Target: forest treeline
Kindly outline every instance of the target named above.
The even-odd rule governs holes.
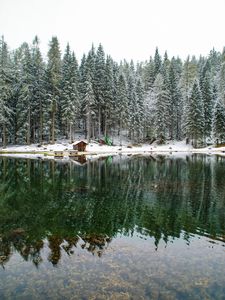
[[[169,58],[166,51],[162,56],[157,47],[154,56],[147,61],[135,63],[124,60],[119,63],[113,60],[111,56],[106,55],[101,44],[96,48],[92,46],[89,52],[83,56],[79,64],[74,53],[68,45],[62,54],[57,36],[51,38],[46,60],[40,50],[39,40],[36,36],[31,45],[24,43],[17,49],[10,51],[3,36],[0,41],[0,130],[1,144],[4,148],[8,144],[24,144],[50,142],[54,143],[57,138],[64,137],[73,140],[75,131],[83,132],[88,140],[95,139],[105,136],[118,135],[121,139],[125,134],[133,141],[137,142],[157,140],[162,143],[167,139],[180,140],[185,138],[196,146],[211,142],[225,142],[225,46],[222,52],[212,49],[207,57],[188,57],[184,62],[178,57]]]

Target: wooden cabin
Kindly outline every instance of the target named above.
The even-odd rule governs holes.
[[[80,152],[85,152],[86,150],[87,143],[85,141],[81,140],[81,141],[74,142],[73,145],[73,150],[76,150]]]

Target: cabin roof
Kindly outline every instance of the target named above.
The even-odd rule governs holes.
[[[76,141],[72,144],[75,145],[76,145],[82,142],[86,144],[87,144],[87,142],[83,140],[78,140],[80,141]]]

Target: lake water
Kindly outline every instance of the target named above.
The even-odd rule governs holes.
[[[0,299],[160,299],[225,299],[225,158],[200,155],[173,158],[160,156],[152,157],[125,156],[109,157],[94,161],[85,161],[85,157],[77,161],[63,162],[8,158],[0,158]]]

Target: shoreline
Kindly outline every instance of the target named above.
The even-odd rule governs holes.
[[[0,157],[11,157],[41,159],[48,159],[65,160],[72,159],[75,157],[85,156],[88,157],[99,157],[121,155],[149,155],[153,154],[158,155],[163,154],[168,155],[178,156],[181,154],[197,154],[216,155],[225,156],[225,147],[216,147],[210,146],[203,148],[194,148],[190,145],[186,145],[184,141],[180,142],[169,142],[165,145],[154,145],[144,144],[136,146],[127,145],[121,146],[114,146],[100,145],[96,143],[92,143],[88,144],[85,152],[79,152],[73,157],[69,156],[69,151],[72,150],[72,144],[66,143],[59,143],[46,145],[39,147],[37,145],[21,146],[17,145],[13,146],[10,146],[5,149],[0,149]],[[62,157],[56,157],[54,153],[58,151],[64,152]]]

